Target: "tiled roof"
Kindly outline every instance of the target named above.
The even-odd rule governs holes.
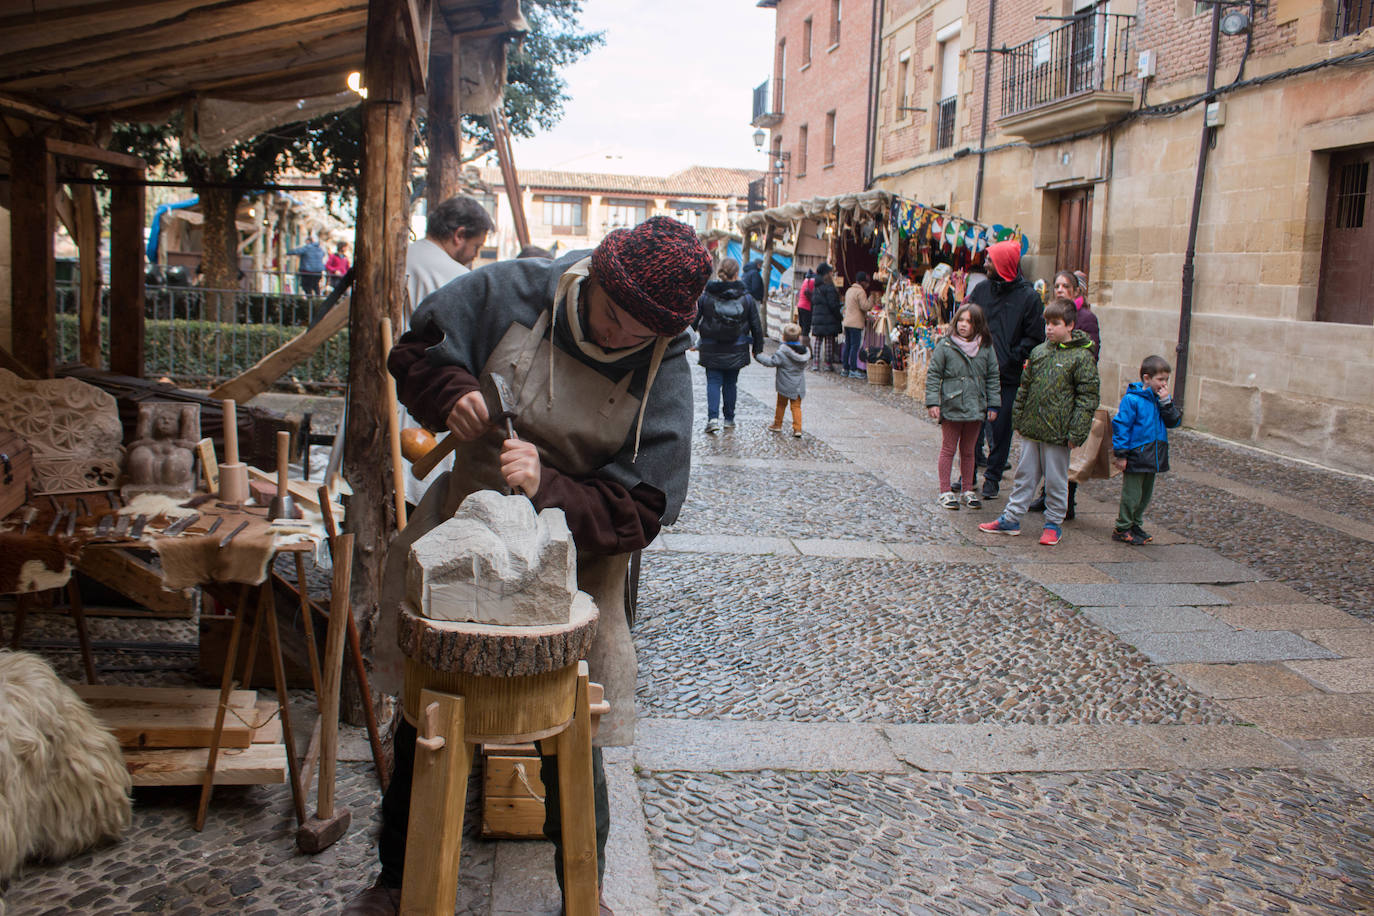
[[[544,170],[540,169],[518,169],[518,177],[521,184],[536,191],[553,190],[581,191],[600,193],[627,193],[669,197],[746,197],[748,183],[764,173],[754,170],[700,166],[693,166],[666,177]],[[498,188],[503,182],[498,168],[484,168],[480,170],[482,181]]]

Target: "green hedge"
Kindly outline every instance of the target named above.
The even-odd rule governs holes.
[[[181,382],[198,383],[223,381],[241,374],[267,354],[299,335],[305,328],[272,325],[219,323],[210,321],[148,320],[145,324],[145,376],[165,376]],[[288,388],[343,385],[347,379],[349,355],[348,330],[343,329],[276,383],[276,387]],[[59,359],[74,360],[78,351],[78,321],[75,315],[59,314],[57,318]],[[102,336],[102,357],[108,361],[108,337]]]

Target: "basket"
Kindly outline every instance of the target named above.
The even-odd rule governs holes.
[[[907,386],[907,370],[892,370],[892,384],[893,388],[904,393]]]
[[[891,384],[892,378],[892,372],[890,363],[876,362],[867,364],[866,371],[868,384],[878,386],[886,386]]]

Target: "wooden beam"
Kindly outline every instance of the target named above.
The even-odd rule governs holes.
[[[54,377],[56,361],[56,308],[54,235],[56,228],[56,172],[54,160],[40,137],[15,137],[10,143],[11,209],[10,217],[11,259],[12,345],[24,355],[26,363],[42,378]]]
[[[451,37],[447,44],[451,53],[441,56],[436,52],[439,46],[436,41],[428,87],[426,129],[429,156],[427,164],[426,195],[430,213],[442,202],[462,191],[461,127],[461,109],[458,96],[461,77],[459,38]]]
[[[143,228],[145,213],[145,188],[140,184],[119,184],[111,187],[110,220],[111,243],[110,262],[110,369],[115,373],[141,378],[144,372],[144,250]],[[143,170],[110,168],[111,177],[136,182],[143,178]]]
[[[495,148],[515,226],[518,241],[523,248],[532,244],[525,212],[522,193],[513,159],[512,151],[504,114],[498,101],[497,106],[492,109],[489,115]]]
[[[47,150],[54,155],[79,161],[129,170],[144,171],[147,167],[146,163],[139,157],[108,150],[92,145],[74,143],[49,137],[44,142]]]
[[[391,479],[387,465],[387,411],[384,378],[386,370],[381,338],[381,319],[389,316],[394,326],[401,326],[401,305],[405,298],[405,261],[410,204],[407,180],[411,170],[413,100],[416,92],[406,54],[404,35],[405,0],[373,0],[369,8],[366,62],[363,81],[370,93],[363,105],[363,163],[355,234],[356,276],[350,319],[350,356],[344,476],[355,492],[348,506],[346,529],[358,535],[353,571],[352,604],[361,632],[371,633],[378,609],[384,549],[395,531],[395,519],[390,516]]]
[[[89,367],[101,368],[100,288],[101,284],[100,255],[100,214],[94,186],[85,185],[72,187],[77,225],[76,239],[79,251],[80,265],[78,346],[80,362]],[[91,168],[88,164],[79,167],[83,174],[90,174]]]
[[[21,378],[32,380],[40,378],[37,372],[27,364],[17,358],[7,349],[0,347],[0,367],[13,372]]]
[[[409,60],[413,85],[422,91],[426,85],[430,58],[431,14],[432,9],[430,0],[406,0],[406,14],[404,21],[410,46]]]
[[[0,111],[21,115],[26,118],[54,121],[87,130],[92,128],[92,123],[73,114],[48,107],[4,93],[0,93]]]

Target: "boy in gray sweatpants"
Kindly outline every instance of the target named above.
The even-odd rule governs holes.
[[[1045,481],[1045,524],[1039,543],[1051,547],[1060,541],[1068,494],[1068,468],[1071,449],[1084,441],[1090,432],[1093,414],[1099,404],[1100,384],[1088,334],[1075,328],[1076,308],[1071,301],[1058,298],[1045,307],[1046,341],[1032,350],[1024,369],[1013,412],[1013,428],[1024,438],[1010,499],[1000,518],[979,526],[984,532],[1020,535],[1020,519],[1033,501],[1041,478]]]

